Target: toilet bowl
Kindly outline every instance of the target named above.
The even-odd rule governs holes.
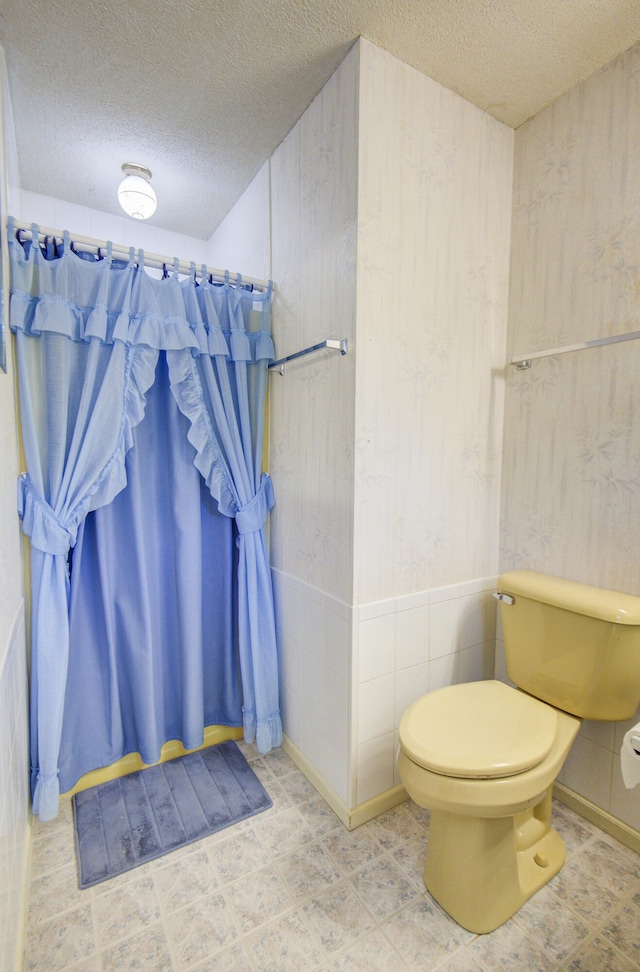
[[[406,791],[417,804],[430,809],[430,825],[424,881],[429,892],[460,925],[477,934],[492,931],[509,918],[561,869],[566,854],[562,840],[551,826],[552,788],[584,718],[612,721],[631,718],[640,703],[640,598],[606,591],[528,571],[514,571],[500,576],[498,585],[508,674],[515,687],[493,680],[460,684],[440,689],[418,699],[403,715],[399,727],[398,769]]]
[[[427,695],[410,707],[401,720],[398,767],[405,789],[416,804],[430,808],[430,831],[423,882],[433,896],[464,928],[477,933],[490,932],[512,916],[524,902],[559,871],[566,857],[563,842],[551,826],[551,789],[580,727],[580,720],[495,680],[451,686]],[[491,715],[488,725],[477,715],[478,708]]]

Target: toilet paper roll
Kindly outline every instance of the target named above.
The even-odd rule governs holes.
[[[624,737],[621,749],[621,768],[623,780],[627,789],[631,789],[640,783],[640,723],[638,723],[627,732]]]

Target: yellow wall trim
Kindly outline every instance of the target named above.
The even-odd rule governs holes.
[[[282,748],[289,756],[324,799],[345,826],[350,829],[349,821],[350,815],[349,809],[344,802],[320,774],[307,758],[287,736],[283,734]]]
[[[359,826],[376,817],[409,799],[408,794],[402,785],[400,784],[388,790],[353,808],[351,812],[351,825],[350,829],[354,829]]]
[[[282,746],[285,751],[330,806],[348,830],[352,830],[408,799],[408,794],[402,785],[396,786],[353,808],[348,807],[289,738],[284,735]],[[553,793],[554,797],[587,820],[640,855],[640,833],[631,827],[560,783],[555,782]]]
[[[282,747],[328,804],[348,830],[352,830],[358,827],[389,809],[408,799],[408,795],[402,786],[395,787],[353,808],[349,808],[311,763],[286,735],[283,738]]]
[[[23,972],[24,966],[24,957],[26,942],[26,934],[28,922],[29,901],[31,882],[32,842],[32,820],[29,808],[29,819],[25,836],[22,870],[23,879],[20,891],[20,902],[18,914],[18,920],[17,937],[14,964],[16,972]]]
[[[190,752],[196,752],[230,739],[235,740],[242,738],[243,734],[242,728],[220,726],[216,725],[205,727],[203,736],[204,740],[202,745],[192,750],[185,749],[180,741],[176,740],[167,741],[162,748],[160,760],[153,764],[145,764],[138,753],[129,754],[109,766],[92,771],[84,775],[71,790],[64,795],[69,797],[78,792],[100,784],[138,771],[150,765],[156,765],[185,755]]]
[[[553,795],[562,803],[596,826],[600,829],[640,855],[640,832],[631,827],[559,782],[555,782],[554,786]]]

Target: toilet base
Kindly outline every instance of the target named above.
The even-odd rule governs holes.
[[[504,818],[478,818],[437,810],[431,811],[427,856],[424,872],[425,886],[446,912],[463,927],[475,933],[486,933],[492,931],[513,916],[525,902],[560,870],[565,860],[565,846],[559,834],[550,827],[551,805],[551,787],[541,802],[529,810]]]

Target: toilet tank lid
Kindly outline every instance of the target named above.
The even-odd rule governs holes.
[[[514,570],[501,574],[498,579],[498,592],[517,597],[518,595],[579,614],[605,621],[628,625],[640,625],[640,597],[587,585],[577,582],[528,570]]]

